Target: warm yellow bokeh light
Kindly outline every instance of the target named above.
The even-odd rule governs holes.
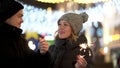
[[[51,3],[62,3],[66,1],[72,1],[78,3],[90,3],[103,2],[107,2],[111,0],[37,0],[38,2]]]

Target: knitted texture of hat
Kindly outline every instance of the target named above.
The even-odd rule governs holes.
[[[0,22],[4,21],[9,18],[15,14],[21,9],[23,9],[23,5],[16,1],[12,0],[1,0],[0,3]]]
[[[74,31],[76,35],[78,35],[83,26],[83,22],[84,24],[88,19],[88,15],[84,12],[79,14],[73,13],[67,13],[62,16],[61,17],[58,21],[58,24],[60,20],[66,20],[69,24],[70,22],[70,24],[73,29],[73,31]]]

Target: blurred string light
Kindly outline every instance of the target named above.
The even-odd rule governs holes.
[[[85,3],[83,4],[92,3],[103,2],[107,2],[111,0],[37,0],[38,2],[51,3],[60,3],[72,1],[76,3]]]
[[[28,43],[28,47],[33,50],[35,50],[36,46],[33,42],[34,41],[29,41]]]
[[[107,54],[108,52],[108,47],[104,47],[103,52],[104,50],[104,54]]]
[[[120,34],[116,34],[110,37],[110,41],[113,41],[120,40]]]

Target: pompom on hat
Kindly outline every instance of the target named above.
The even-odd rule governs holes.
[[[14,0],[0,0],[0,22],[2,22],[9,18],[15,14],[20,10],[24,8],[23,5],[18,2]]]
[[[79,33],[83,26],[83,22],[84,24],[88,19],[88,14],[85,12],[79,14],[73,13],[67,13],[62,16],[61,17],[58,21],[59,24],[60,20],[64,20],[68,22],[69,24],[70,22],[70,24],[73,29],[74,33],[77,35],[79,35]]]

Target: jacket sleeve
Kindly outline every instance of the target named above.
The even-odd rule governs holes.
[[[87,54],[85,58],[87,62],[88,63],[86,68],[93,68],[93,54],[91,49],[89,47],[87,50]]]
[[[39,54],[41,53],[37,54],[40,56],[38,56],[41,63],[41,66],[42,64],[44,68],[48,68],[50,64],[51,60],[51,57],[49,52],[45,53],[47,54]],[[45,66],[44,67],[44,65],[45,65]]]
[[[27,58],[26,62],[30,64],[26,66],[35,67],[33,68],[37,67],[41,67],[40,68],[42,67],[45,68],[48,68],[50,64],[51,60],[49,52],[48,52],[45,54],[40,54],[38,50],[38,52],[31,55],[27,57]]]

